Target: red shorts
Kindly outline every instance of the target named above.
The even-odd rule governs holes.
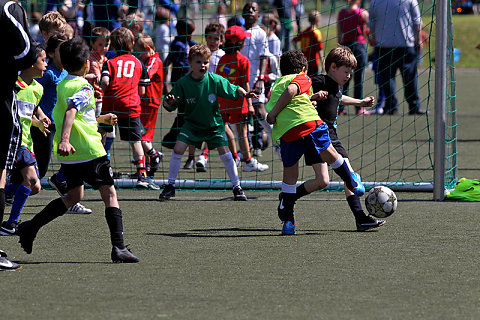
[[[221,114],[224,123],[236,124],[239,123],[247,123],[249,119],[249,114],[247,113],[229,113],[226,111],[222,111]]]
[[[144,127],[146,132],[142,137],[142,141],[152,142],[153,140],[157,118],[158,112],[158,108],[149,106],[145,107],[142,106],[142,111],[140,117],[142,123]]]

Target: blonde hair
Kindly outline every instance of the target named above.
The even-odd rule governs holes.
[[[357,65],[357,61],[351,49],[345,46],[339,46],[331,50],[327,56],[325,60],[325,68],[327,72],[328,72],[332,63],[334,63],[338,67],[344,66],[350,68],[355,69]]]
[[[201,56],[207,59],[210,59],[211,57],[211,52],[208,47],[204,44],[196,44],[190,48],[188,59],[190,61],[192,61],[195,56]]]
[[[64,33],[67,23],[64,17],[57,11],[51,11],[43,15],[38,24],[41,32],[52,33]]]
[[[154,43],[151,37],[147,34],[141,33],[143,34],[139,34],[139,36],[137,40],[135,45],[137,53],[138,52],[142,52],[145,51],[149,46],[152,50],[156,50],[155,49]]]

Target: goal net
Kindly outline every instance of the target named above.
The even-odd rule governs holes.
[[[418,88],[421,106],[428,113],[421,115],[410,115],[401,74],[397,72],[395,94],[398,100],[398,115],[371,114],[374,108],[365,113],[357,113],[355,107],[347,107],[338,117],[338,134],[349,155],[351,165],[361,176],[367,187],[375,185],[386,185],[395,190],[408,190],[431,191],[434,183],[433,136],[434,121],[435,27],[435,1],[419,1],[422,23],[422,48],[418,50]],[[219,22],[226,25],[234,23],[240,25],[244,22],[241,11],[246,1],[201,1],[133,0],[118,8],[117,13],[122,12],[117,20],[121,23],[123,19],[127,26],[139,23],[145,32],[151,36],[161,57],[165,57],[171,51],[164,49],[176,34],[175,24],[189,19],[194,22],[193,40],[199,43],[205,43],[205,27],[212,22]],[[276,33],[285,47],[285,41],[294,49],[292,38],[310,26],[309,14],[316,10],[319,18],[318,28],[321,33],[324,56],[339,43],[337,31],[340,11],[349,5],[344,1],[265,1],[258,1],[259,13],[258,23],[268,34],[269,26],[262,23],[262,17],[275,17],[279,23]],[[257,119],[252,117],[248,122],[252,153],[259,162],[269,166],[266,171],[245,172],[243,162],[238,170],[242,186],[246,189],[271,190],[281,188],[283,166],[276,148],[268,136],[258,136],[254,129]],[[98,6],[106,6],[94,0],[81,3],[58,2],[53,4],[43,0],[31,1],[22,1],[31,22],[35,23],[39,13],[43,14],[47,8],[67,12],[69,24],[73,25],[75,34],[82,36],[90,43],[92,27],[110,21],[99,13]],[[446,124],[445,188],[451,188],[457,182],[455,84],[452,23],[449,15],[447,51],[448,55],[447,89]],[[210,150],[205,172],[197,172],[195,165],[190,169],[182,169],[188,157],[188,151],[184,154],[177,184],[178,188],[207,189],[230,189],[229,179],[216,150]],[[116,184],[120,187],[135,187],[135,167],[132,163],[133,155],[128,142],[122,141],[117,133],[111,151],[111,163],[116,174]],[[156,184],[163,185],[168,177],[169,161],[172,151],[161,143],[174,122],[177,112],[170,113],[160,106],[153,141],[154,148],[165,155],[154,177]],[[375,79],[375,73],[370,62],[364,67],[363,96],[374,96],[379,102],[380,92]],[[305,166],[302,158],[300,168],[299,180],[307,180],[315,176],[311,167]],[[330,171],[331,182],[327,190],[341,190],[343,185],[338,177]],[[59,163],[52,156],[49,175],[58,169]],[[177,66],[170,65],[165,82],[170,85],[170,77]],[[353,78],[345,95],[354,96]],[[360,5],[368,11],[371,2],[363,0]],[[138,11],[143,12],[134,16],[135,22],[125,16]],[[255,141],[263,139],[264,144],[257,150]],[[198,148],[195,152],[195,162],[202,151]],[[392,21],[386,28],[391,28],[400,21]],[[367,49],[370,55],[374,49],[369,43]],[[296,46],[300,48],[303,42],[297,42]],[[113,6],[116,1],[111,1],[108,6]],[[237,140],[236,147],[240,150]]]

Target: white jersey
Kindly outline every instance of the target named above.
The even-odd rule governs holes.
[[[270,53],[278,58],[282,55],[281,42],[277,35],[274,33],[268,37],[268,46]]]
[[[249,84],[251,89],[252,89],[257,80],[257,78],[259,75],[260,57],[268,56],[269,49],[268,48],[268,42],[266,32],[258,26],[254,26],[247,30],[247,32],[251,33],[251,37],[245,38],[245,43],[244,47],[241,51],[242,54],[247,57],[250,61],[250,80]],[[265,102],[265,98],[264,93],[261,93],[259,97],[260,102]]]
[[[222,49],[219,49],[212,52],[210,53],[212,54],[208,71],[212,73],[216,73],[216,69],[219,61],[222,56],[226,54],[225,53]]]

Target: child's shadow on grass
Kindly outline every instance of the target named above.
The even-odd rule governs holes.
[[[280,229],[266,228],[242,228],[235,227],[231,228],[198,229],[193,229],[177,233],[145,233],[149,236],[163,236],[175,238],[186,238],[190,237],[195,238],[237,238],[260,237],[274,237],[283,236]],[[301,236],[326,235],[327,233],[336,232],[344,232],[348,233],[352,232],[357,233],[362,233],[355,230],[297,230],[296,237]],[[371,230],[370,232],[375,231]]]
[[[21,265],[32,265],[51,264],[114,264],[114,263],[106,261],[28,261],[16,260],[18,261],[13,261]]]

